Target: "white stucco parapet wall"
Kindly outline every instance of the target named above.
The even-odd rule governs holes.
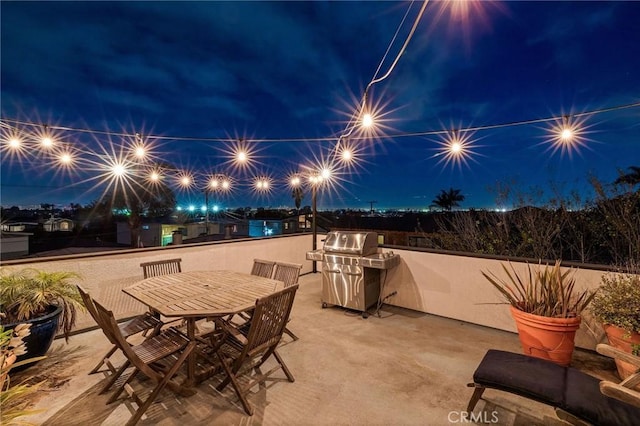
[[[401,264],[388,272],[383,289],[383,297],[397,291],[397,294],[388,298],[386,302],[392,305],[513,332],[517,331],[508,307],[493,286],[482,276],[481,271],[491,271],[499,276],[505,276],[501,266],[502,260],[405,250],[394,248],[393,252],[401,255]],[[581,327],[576,336],[576,346],[594,350],[596,344],[602,340],[603,333],[600,327],[585,313]],[[601,277],[606,271],[576,268],[576,290],[599,288]],[[526,270],[526,263],[513,261],[512,265],[519,272]]]

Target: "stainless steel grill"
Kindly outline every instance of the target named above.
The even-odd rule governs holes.
[[[367,310],[379,302],[381,281],[381,270],[391,269],[400,263],[399,255],[390,252],[378,254],[377,234],[369,232],[341,231],[333,231],[328,234],[325,240],[323,249],[307,252],[307,260],[322,261],[322,298],[323,308],[329,305],[336,305],[360,311],[366,319],[368,315]]]

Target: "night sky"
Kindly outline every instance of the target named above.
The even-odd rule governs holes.
[[[5,138],[16,129],[29,133],[33,127],[18,122],[148,136],[154,156],[194,174],[229,173],[236,179],[234,192],[224,199],[227,207],[292,207],[294,203],[287,185],[287,175],[329,157],[389,47],[378,76],[388,70],[423,4],[403,2],[233,2],[1,2],[1,14],[2,206],[74,202],[85,204],[100,197],[106,186],[98,184],[99,157],[116,154],[124,137],[71,130],[56,133],[80,155],[93,152],[92,163],[80,162],[74,170],[61,170],[51,158],[34,148],[22,156],[11,155]],[[640,106],[578,117],[572,115],[640,102],[640,2],[468,2],[465,13],[460,2],[430,2],[411,41],[388,78],[372,87],[368,99],[377,110],[375,137],[355,142],[357,154],[355,165],[336,171],[331,190],[320,193],[318,208],[369,208],[373,199],[377,208],[426,208],[441,189],[458,188],[466,197],[461,207],[495,207],[495,186],[509,183],[526,192],[535,186],[544,192],[535,202],[543,203],[556,189],[590,194],[587,182],[590,172],[606,183],[616,179],[617,170],[640,164]],[[530,121],[567,115],[572,123],[581,122],[577,143],[570,148],[553,146],[552,121],[466,132],[466,161],[449,163],[441,150],[444,134],[408,135]],[[229,164],[231,144],[207,139],[247,139],[254,156],[251,170],[232,170]],[[249,187],[252,176],[269,175],[274,182],[268,195],[254,194]],[[180,205],[203,202],[202,190],[177,190]],[[301,204],[310,204],[309,194]]]

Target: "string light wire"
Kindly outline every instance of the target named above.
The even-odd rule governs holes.
[[[619,105],[570,114],[563,114],[544,118],[530,119],[509,122],[457,128],[458,133],[473,132],[502,128],[522,126],[562,120],[566,116],[577,118],[589,116],[615,111],[640,107],[640,102]],[[242,141],[249,143],[279,143],[302,142],[329,142],[336,141],[335,137],[306,138],[300,137],[286,137],[284,138],[247,138]],[[227,143],[238,142],[236,138],[214,138],[191,136],[177,136],[145,135],[146,138],[157,140],[214,142]],[[83,133],[131,138],[135,137],[136,132],[130,133],[95,130],[87,128],[77,128],[53,125],[49,125],[47,129],[62,131]],[[449,133],[450,129],[439,129],[411,132],[399,132],[385,135],[385,139],[401,138],[444,134]],[[8,118],[2,118],[0,122],[3,128],[17,130],[15,126],[35,127],[39,128],[43,125],[38,123]],[[368,136],[351,136],[351,140],[361,140],[368,139]]]

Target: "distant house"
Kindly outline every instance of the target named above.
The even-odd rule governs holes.
[[[74,228],[74,223],[72,219],[56,218],[52,217],[48,219],[43,223],[43,228],[45,232],[55,232],[59,231],[66,232],[72,232]]]
[[[171,244],[179,244],[206,235],[216,235],[222,237],[229,238],[240,235],[248,235],[246,227],[246,222],[236,223],[206,222],[195,222],[182,224],[160,223],[153,223],[143,223],[140,235],[140,245],[146,247],[165,246]],[[131,234],[129,226],[126,222],[117,222],[117,242],[120,244],[131,245]]]
[[[20,258],[29,254],[29,236],[34,234],[21,232],[6,232],[2,231],[0,234],[0,260],[6,260]]]
[[[38,228],[38,223],[32,222],[14,222],[10,223],[5,223],[1,224],[0,229],[1,231],[10,232],[22,232],[26,230],[34,230]]]

